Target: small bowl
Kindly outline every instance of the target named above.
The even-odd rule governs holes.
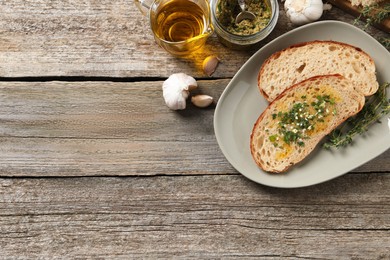
[[[230,32],[218,21],[216,13],[217,5],[220,0],[211,0],[211,10],[212,22],[215,31],[221,43],[228,47],[232,49],[239,50],[245,50],[253,48],[256,44],[268,36],[272,31],[276,25],[279,15],[279,6],[277,0],[266,0],[271,7],[271,16],[269,21],[267,25],[263,29],[256,33],[248,35],[240,35],[234,34]]]

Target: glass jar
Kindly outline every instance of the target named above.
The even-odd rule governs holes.
[[[276,25],[279,15],[279,6],[277,0],[263,0],[270,6],[271,10],[271,15],[270,19],[267,24],[263,29],[256,33],[248,35],[240,35],[229,32],[225,26],[223,26],[217,18],[217,6],[220,0],[211,0],[211,14],[212,22],[215,31],[221,43],[228,47],[232,49],[241,50],[251,49],[254,45],[262,40],[268,36],[272,31]]]

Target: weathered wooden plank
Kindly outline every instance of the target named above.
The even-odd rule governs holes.
[[[130,139],[77,139],[55,138],[0,138],[0,176],[29,176],[33,177],[46,176],[136,176],[171,175],[232,174],[237,173],[227,161],[221,152],[215,140],[206,142],[198,141],[191,142],[171,141],[134,141]],[[386,161],[380,160],[379,166],[369,168],[373,171],[386,167]]]
[[[0,176],[97,176],[156,175],[233,174],[237,173],[224,157],[218,146],[214,135],[213,120],[214,108],[200,109],[189,104],[187,110],[179,112],[170,110],[165,106],[162,96],[161,81],[128,83],[108,82],[0,82]],[[373,161],[361,167],[353,172],[388,172],[390,168],[390,150]],[[198,93],[207,93],[218,99],[229,80],[199,81]]]
[[[215,104],[206,109],[196,108],[188,100],[188,108],[183,111],[172,111],[165,105],[162,93],[162,81],[148,82],[123,83],[117,82],[0,82],[0,136],[6,137],[77,138],[87,139],[94,138],[113,138],[137,140],[154,140],[165,141],[180,140],[191,141],[214,140],[213,119]],[[213,96],[216,102],[230,80],[212,80],[210,81],[198,81],[199,87],[194,93],[203,93]]]
[[[2,258],[26,257],[31,258],[78,258],[91,257],[116,258],[120,257],[167,258],[179,257],[210,258],[264,257],[273,258],[287,257],[317,259],[334,259],[347,258],[372,259],[389,258],[390,246],[389,226],[390,208],[390,174],[355,174],[342,177],[327,183],[301,189],[285,190],[270,188],[257,185],[240,176],[205,176],[128,178],[0,179],[0,249]]]
[[[133,141],[129,139],[81,139],[47,138],[0,138],[0,176],[29,176],[33,177],[46,176],[139,176],[172,175],[237,174],[236,170],[230,165],[221,152],[216,141],[175,142],[139,141]],[[363,172],[373,174],[380,172],[390,172],[390,151],[387,152],[352,172]]]
[[[112,175],[138,175],[193,174],[236,173],[221,153],[215,139],[213,127],[213,108],[200,109],[195,107],[189,102],[187,111],[173,111],[167,108],[162,97],[161,82],[127,83],[95,82],[0,82],[0,162],[0,176],[71,176]],[[211,81],[199,81],[199,88],[193,93],[206,93],[215,97],[216,102],[229,80],[215,80]]]
[[[210,38],[205,48],[185,58],[176,58],[170,55],[157,46],[149,30],[147,19],[138,11],[133,1],[121,0],[114,1],[70,0],[39,0],[33,1],[14,0],[0,2],[0,8],[2,15],[0,19],[0,77],[79,76],[138,77],[165,77],[176,72],[184,72],[197,77],[205,77],[201,69],[201,64],[204,58],[212,54],[218,55],[222,62],[213,77],[232,77],[244,63],[255,51],[249,51],[243,52],[230,50],[221,45],[215,34]],[[280,35],[295,28],[287,19],[281,1],[280,3],[280,18],[276,27],[269,37],[259,44],[258,48]],[[323,20],[341,20],[352,24],[355,18],[336,7],[323,15]],[[384,32],[370,27],[368,32],[377,39],[389,36]]]

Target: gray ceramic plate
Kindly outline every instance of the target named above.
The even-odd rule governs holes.
[[[258,168],[251,156],[249,145],[250,135],[253,126],[258,117],[268,104],[266,100],[261,96],[257,88],[257,75],[262,62],[273,53],[296,43],[314,40],[333,40],[347,43],[359,47],[370,55],[374,59],[377,69],[377,76],[379,83],[390,82],[390,53],[372,37],[354,26],[339,21],[322,21],[300,27],[283,35],[266,45],[257,52],[244,64],[231,81],[219,99],[215,112],[214,125],[215,134],[219,145],[227,160],[242,174],[253,181],[269,186],[285,188],[302,187],[317,184],[340,176],[365,163],[386,151],[390,146],[390,132],[387,116],[381,118],[383,123],[373,125],[364,136],[360,136],[354,139],[354,143],[345,148],[328,151],[319,147],[307,158],[299,164],[293,167],[286,174],[269,174]],[[389,97],[390,90],[386,93]]]

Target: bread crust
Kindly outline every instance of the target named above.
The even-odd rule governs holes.
[[[268,106],[257,119],[253,127],[250,137],[250,148],[252,156],[259,167],[265,171],[273,173],[281,173],[287,171],[292,166],[298,163],[308,156],[313,151],[317,145],[324,137],[350,117],[358,113],[363,107],[365,102],[365,98],[363,94],[354,90],[349,80],[339,74],[335,74],[331,75],[323,75],[315,76],[295,84],[286,90],[274,100]],[[341,93],[348,95],[343,101],[355,103],[350,106],[356,106],[354,109],[344,114],[340,114],[339,118],[332,117],[332,124],[326,128],[317,135],[313,137],[313,142],[308,143],[301,151],[298,157],[287,158],[287,161],[282,163],[280,168],[276,157],[272,158],[276,154],[266,150],[265,152],[261,150],[265,147],[271,150],[274,148],[270,147],[266,147],[267,137],[264,132],[264,124],[266,117],[270,117],[269,111],[274,110],[276,106],[286,101],[286,97],[294,92],[297,93],[301,92],[313,84],[319,85],[319,83],[330,84],[330,83],[339,84],[335,89]],[[258,156],[261,155],[267,158],[267,154],[270,154],[269,162]],[[263,147],[259,147],[259,140],[263,138],[261,143],[265,145]],[[345,89],[341,89],[345,84],[349,85]],[[298,148],[295,145],[294,148]]]
[[[354,83],[360,87],[359,91],[363,92],[365,96],[369,96],[375,93],[379,86],[378,82],[376,81],[375,68],[375,64],[372,58],[360,48],[349,44],[335,41],[327,40],[323,41],[318,40],[314,41],[304,42],[295,44],[273,54],[265,60],[260,68],[257,78],[258,88],[261,94],[270,102],[274,99],[286,88],[294,84],[293,80],[287,80],[286,73],[290,77],[296,76],[297,82],[317,75],[334,74],[340,74],[347,78],[349,77]],[[290,67],[288,72],[284,72],[284,68],[280,68],[281,72],[276,75],[275,83],[279,81],[276,86],[270,86],[270,82],[265,76],[270,72],[271,68],[275,62],[280,57],[287,59],[295,59],[294,54],[295,50],[299,48],[308,48],[313,47],[308,52],[316,48],[316,46],[336,46],[344,50],[352,50],[357,57],[362,57],[364,68],[364,74],[360,77],[365,79],[363,83],[359,81],[355,74],[360,74],[355,70],[360,70],[360,63],[355,65],[355,61],[348,62],[352,68],[348,69],[354,73],[350,75],[346,75],[341,71],[345,68],[344,64],[340,65],[342,67],[335,66],[326,70],[326,68],[331,67],[329,64],[316,64],[316,71],[312,73],[308,72],[307,71],[308,77],[304,77]],[[320,58],[327,59],[322,57],[315,57],[317,58],[309,61],[312,62],[317,62]],[[338,62],[342,61],[341,57],[338,57]],[[288,58],[283,55],[289,53]],[[303,65],[309,67],[310,64],[305,64]],[[305,58],[306,61],[311,58]]]

